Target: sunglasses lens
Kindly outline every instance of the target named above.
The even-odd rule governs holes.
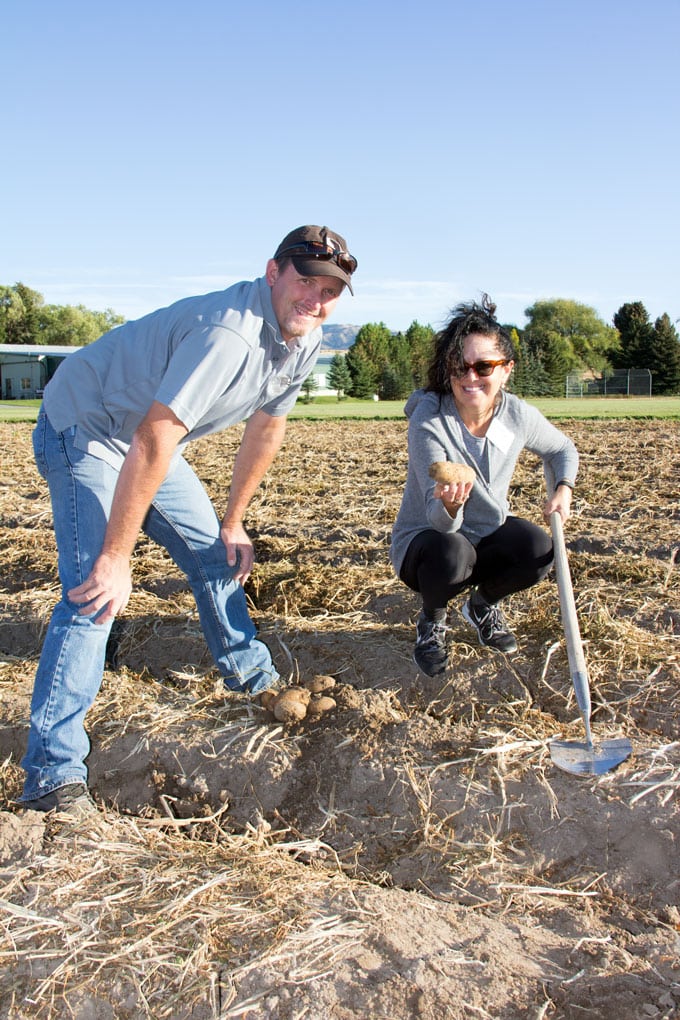
[[[481,360],[471,364],[463,362],[454,366],[452,373],[455,377],[460,378],[464,377],[470,370],[474,371],[477,376],[485,378],[491,376],[497,366],[507,364],[507,360],[493,361]]]
[[[352,256],[347,253],[339,253],[334,257],[338,265],[342,270],[350,275],[357,269],[357,260]]]

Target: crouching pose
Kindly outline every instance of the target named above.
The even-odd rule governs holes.
[[[542,458],[548,496],[542,511],[547,523],[553,510],[568,519],[579,458],[574,444],[534,407],[504,390],[513,369],[514,350],[508,332],[494,319],[495,307],[486,294],[481,303],[460,304],[446,327],[437,336],[426,388],[413,393],[404,408],[409,419],[407,481],[392,537],[391,560],[400,579],[422,597],[422,609],[418,618],[414,656],[417,666],[430,677],[443,672],[447,664],[446,627],[448,603],[467,589],[468,596],[462,607],[463,618],[475,628],[481,644],[504,653],[514,652],[518,646],[498,605],[503,598],[538,583],[549,571],[553,557],[552,541],[545,529],[509,513],[508,490],[518,457],[525,448]],[[447,480],[441,461],[467,466]]]

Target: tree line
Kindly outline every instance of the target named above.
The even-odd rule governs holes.
[[[102,312],[90,310],[83,306],[45,304],[43,295],[20,282],[12,286],[0,286],[0,344],[9,344],[82,346],[91,342],[104,333],[125,321],[124,317],[109,309]]]
[[[666,312],[652,323],[642,302],[624,303],[613,317],[613,325],[607,325],[593,308],[570,299],[539,300],[524,311],[528,321],[524,327],[507,324],[515,350],[515,367],[508,387],[521,396],[563,396],[567,374],[580,371],[598,379],[616,369],[649,369],[652,375],[652,392],[656,395],[680,394],[680,339],[674,324]],[[339,397],[405,399],[413,389],[426,385],[428,368],[432,356],[435,329],[414,321],[405,332],[393,332],[383,322],[364,324],[345,355],[335,355],[326,381]],[[0,344],[86,345],[126,319],[109,309],[101,313],[81,306],[45,304],[43,296],[20,282],[12,286],[0,286]]]
[[[612,326],[606,324],[592,307],[572,300],[556,299],[539,301],[525,310],[528,322],[523,328],[506,323],[515,351],[515,366],[508,388],[520,396],[563,396],[565,391],[565,378],[569,373],[580,372],[600,379],[616,369],[649,369],[652,377],[652,392],[656,395],[680,394],[680,337],[666,312],[652,323],[643,304],[639,302],[623,304],[614,316]],[[337,394],[363,398],[377,394],[380,399],[403,399],[414,389],[426,385],[429,362],[432,356],[435,330],[414,321],[405,332],[393,332],[382,322],[363,325],[345,356],[335,355],[326,382]]]

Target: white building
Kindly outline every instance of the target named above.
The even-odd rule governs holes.
[[[0,344],[0,399],[32,399],[41,397],[45,386],[65,357],[79,349],[75,346]]]
[[[33,399],[41,396],[45,386],[65,357],[80,348],[76,346],[64,346],[0,344],[0,399]],[[336,394],[328,385],[327,379],[332,361],[336,354],[344,355],[345,351],[321,351],[311,375],[318,387],[313,392],[318,395]]]
[[[337,353],[344,355],[345,351],[321,351],[313,370],[310,374],[318,386],[313,392],[314,395],[335,395],[336,391],[329,387],[327,379],[330,369],[331,363]]]

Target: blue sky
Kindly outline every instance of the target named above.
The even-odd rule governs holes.
[[[641,300],[650,314],[680,317],[680,107],[679,98],[680,0],[420,0],[346,0],[344,4],[217,0],[119,0],[97,4],[75,0],[4,0],[1,37],[0,284],[24,282],[53,303],[113,309],[131,319],[177,299],[260,275],[280,238],[299,223],[320,222],[345,235],[359,263],[354,296],[344,295],[333,317],[339,323],[385,322],[391,329],[404,329],[414,320],[440,327],[453,304],[490,292],[503,322],[525,323],[524,309],[538,299],[562,296],[592,305],[607,323],[623,302]]]

